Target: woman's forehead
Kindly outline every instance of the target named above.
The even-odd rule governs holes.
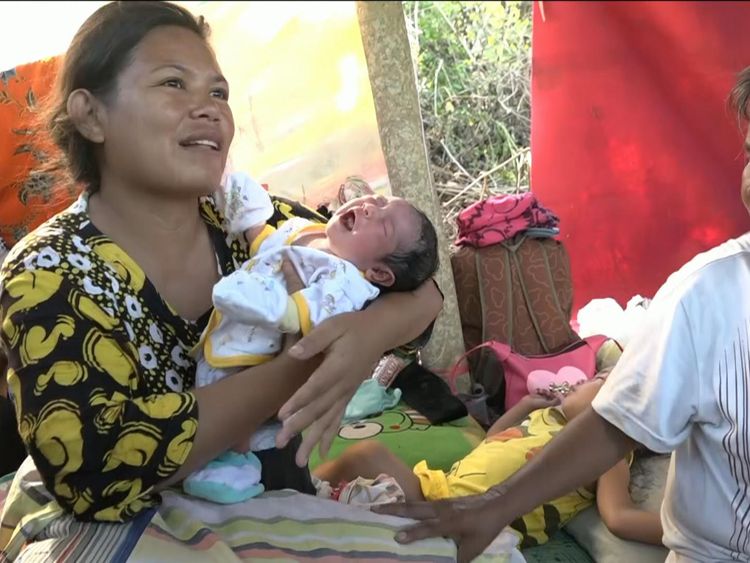
[[[213,52],[207,42],[193,31],[175,26],[161,26],[150,31],[133,50],[132,64],[151,67],[171,66],[193,71],[200,70],[210,70],[220,74],[219,67]]]

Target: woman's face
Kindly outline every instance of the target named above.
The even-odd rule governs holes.
[[[146,35],[133,51],[131,62],[118,77],[116,90],[104,107],[102,157],[102,185],[116,184],[169,197],[193,197],[211,192],[218,187],[234,132],[233,116],[228,103],[228,85],[211,50],[199,36],[186,29],[170,26],[156,28]]]

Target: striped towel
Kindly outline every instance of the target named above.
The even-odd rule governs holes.
[[[360,508],[290,491],[269,492],[243,503],[232,505],[219,505],[186,496],[177,491],[165,491],[161,505],[126,524],[81,523],[64,513],[43,486],[31,460],[27,459],[13,481],[0,481],[0,505],[4,505],[0,530],[0,562],[21,560],[25,563],[82,561],[151,562],[179,561],[185,563],[212,561],[294,561],[341,562],[354,560],[367,562],[408,561],[412,563],[454,561],[457,553],[453,542],[443,539],[424,540],[410,545],[399,545],[393,540],[394,532],[408,522],[402,519],[378,515]],[[479,561],[517,563],[525,561],[516,547],[516,535],[504,531]]]

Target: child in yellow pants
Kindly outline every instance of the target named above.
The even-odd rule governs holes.
[[[364,442],[348,449],[339,459],[320,466],[314,473],[319,479],[335,483],[345,482],[359,477],[376,478],[382,474],[390,475],[399,483],[408,501],[444,499],[481,493],[506,480],[542,449],[567,423],[589,406],[607,376],[603,374],[575,387],[562,399],[548,395],[529,395],[503,415],[489,430],[486,439],[464,458],[456,462],[448,472],[430,469],[423,460],[411,470],[379,442]],[[612,532],[624,538],[660,544],[662,532],[658,514],[646,512],[635,508],[629,495],[629,463],[623,460],[594,483],[541,506],[511,524],[511,528],[521,537],[521,548],[543,544],[563,525],[594,502],[595,496],[603,519]]]

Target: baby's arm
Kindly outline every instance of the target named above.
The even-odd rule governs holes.
[[[661,546],[663,531],[659,514],[638,508],[633,502],[629,494],[630,471],[626,460],[622,460],[599,478],[597,486],[597,504],[602,520],[610,531],[615,535],[623,539],[642,542]]]
[[[309,280],[308,286],[300,291],[293,293],[291,297],[297,305],[302,333],[306,335],[310,330],[328,318],[344,313],[361,310],[367,302],[378,296],[378,290],[359,273],[354,266],[342,261],[333,268],[319,268],[314,278]]]
[[[244,269],[240,269],[223,278],[213,288],[213,303],[217,310],[228,319],[242,324],[275,328],[287,333],[299,333],[299,319],[296,305],[289,296],[285,284],[275,278]]]
[[[253,226],[249,228],[244,231],[244,236],[247,243],[249,247],[253,249],[252,255],[256,253],[258,244],[254,244],[260,235],[266,230],[267,225],[265,223],[259,225]]]
[[[250,246],[265,229],[267,220],[273,215],[274,209],[268,192],[248,175],[242,172],[236,172],[229,175],[221,187],[214,195],[217,206],[226,219],[229,232],[235,235],[243,234]]]

